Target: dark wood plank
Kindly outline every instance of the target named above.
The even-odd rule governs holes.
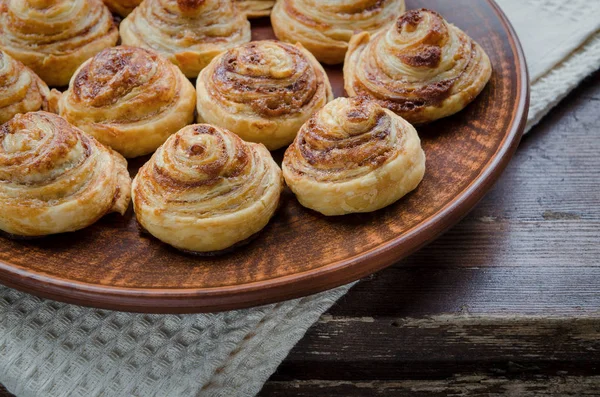
[[[261,395],[276,397],[282,396],[312,397],[316,396],[323,397],[355,396],[366,397],[384,396],[389,397],[442,397],[453,396],[476,397],[519,396],[537,397],[590,396],[600,396],[600,377],[545,377],[530,379],[509,379],[502,377],[470,376],[463,376],[442,380],[377,381],[350,382],[346,381],[311,381],[273,382],[266,385]]]
[[[317,323],[275,374],[272,380],[312,380],[316,379],[357,381],[362,380],[441,379],[458,374],[465,375],[479,373],[490,375],[523,374],[555,374],[560,371],[581,375],[595,375],[600,367],[600,317],[566,317],[550,318],[541,316],[489,315],[478,316],[449,314],[422,318],[326,317]]]
[[[13,395],[6,390],[1,384],[0,386],[0,397],[13,397]]]
[[[436,266],[426,266],[422,269],[415,267],[406,269],[399,267],[387,271],[361,283],[349,294],[341,299],[338,305],[331,310],[330,314],[336,317],[418,317],[452,313],[466,313],[474,315],[514,314],[525,315],[571,316],[592,315],[599,313],[600,307],[600,267],[534,267],[526,269],[515,267],[484,267],[456,268]]]
[[[497,185],[471,214],[438,240],[396,266],[385,270],[361,282],[312,328],[279,369],[261,395],[267,396],[342,395],[420,395],[421,388],[435,384],[440,396],[460,391],[465,395],[494,395],[518,390],[523,395],[598,395],[600,385],[597,378],[565,378],[564,376],[600,374],[600,196],[600,141],[596,138],[600,125],[600,72],[588,79],[525,138],[515,158]],[[481,381],[456,384],[455,374],[484,376]],[[438,379],[421,383],[413,379]]]

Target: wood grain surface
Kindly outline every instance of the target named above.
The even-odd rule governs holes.
[[[549,378],[543,377],[536,379],[510,379],[475,375],[439,380],[381,381],[350,382],[338,381],[331,382],[325,381],[302,381],[282,383],[274,382],[265,386],[264,395],[275,397],[288,397],[292,396],[303,397],[346,397],[357,396],[366,397],[387,396],[410,397],[446,397],[450,396],[471,397],[496,397],[503,396],[530,397],[599,396],[597,388],[600,383],[600,377],[576,377],[566,376]]]
[[[141,234],[131,208],[125,217],[110,215],[83,231],[31,241],[0,240],[0,281],[10,286],[57,300],[119,310],[151,312],[191,312],[233,309],[292,298],[327,289],[355,280],[387,266],[429,242],[465,215],[494,183],[507,163],[518,142],[525,119],[528,99],[526,68],[510,27],[493,1],[455,0],[411,0],[406,3],[409,8],[426,6],[440,12],[476,39],[489,53],[494,69],[492,79],[481,95],[462,112],[418,130],[428,159],[425,179],[416,190],[394,205],[374,213],[327,218],[302,207],[289,192],[284,193],[282,207],[271,222],[251,244],[230,254],[207,259],[182,254],[148,235]],[[254,39],[273,37],[267,21],[254,22]],[[338,94],[342,94],[341,67],[327,69]],[[132,161],[132,173],[146,159]]]
[[[520,396],[600,396],[600,291],[600,141],[596,138],[600,125],[600,72],[586,81],[525,137],[514,159],[496,186],[466,218],[438,240],[394,266],[361,281],[311,329],[273,376],[260,395],[264,397],[341,396]]]

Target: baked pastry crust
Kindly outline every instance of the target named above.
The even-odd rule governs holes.
[[[131,13],[143,0],[103,0],[104,4],[114,13],[118,14],[122,17],[125,17]]]
[[[447,22],[436,12],[424,9],[410,11],[402,15],[392,27],[373,36],[367,33],[361,33],[352,37],[344,66],[345,90],[351,96],[363,96],[371,98],[414,124],[422,124],[451,115],[461,110],[481,92],[491,77],[492,68],[488,56],[480,46],[460,29]]]
[[[121,22],[120,31],[123,44],[153,49],[168,59],[179,67],[187,77],[196,78],[198,74],[215,56],[228,49],[250,41],[251,37],[250,24],[244,13],[238,10],[232,1],[212,0],[146,0]]]
[[[31,111],[36,111],[41,109],[48,110],[48,103],[50,92],[46,84],[30,69],[25,66],[2,51],[0,51],[0,124],[5,123],[18,113],[25,113]]]
[[[267,40],[252,42],[230,50],[218,56],[201,72],[197,81],[197,103],[198,121],[220,126],[228,129],[247,141],[262,143],[271,151],[290,144],[305,121],[317,110],[333,99],[332,89],[325,71],[316,59],[300,45],[296,46],[281,42]]]
[[[64,117],[72,124],[97,138],[102,143],[108,145],[126,157],[135,157],[153,152],[172,134],[194,120],[195,92],[193,86],[177,67],[154,51],[134,47],[120,46],[104,50],[82,65],[73,78],[68,90],[63,93],[58,103],[59,114]]]
[[[89,226],[106,214],[112,212],[124,213],[129,205],[131,182],[127,169],[127,163],[123,157],[71,125],[66,120],[52,113],[39,111],[17,115],[0,127],[0,230],[13,235],[24,236],[40,236],[77,230]]]
[[[116,45],[119,34],[110,12],[101,0],[0,0],[0,48],[13,57],[32,69],[36,74],[50,86],[66,86],[75,71],[83,62],[103,49]]]
[[[224,250],[250,237],[265,227],[277,208],[283,184],[280,170],[268,151],[263,145],[245,142],[227,130],[205,124],[189,125],[169,138],[140,170],[133,182],[133,202],[138,221],[147,231],[162,241],[179,249],[196,252],[210,252]]]
[[[325,2],[317,0],[278,0],[273,8],[271,15],[271,22],[276,35],[280,40],[292,43],[299,42],[320,61],[327,64],[337,64],[343,62],[350,38],[355,32],[366,31],[374,33],[392,24],[405,9],[404,0],[336,0]]]
[[[301,129],[293,144],[286,150],[282,166],[285,181],[302,205],[326,215],[340,215],[362,212],[371,212],[391,204],[416,188],[422,179],[425,171],[425,156],[416,130],[405,120],[374,102],[359,98],[338,98],[328,104],[311,118]]]
[[[236,4],[239,9],[249,18],[255,18],[269,16],[274,5],[276,1],[272,0],[236,0]]]

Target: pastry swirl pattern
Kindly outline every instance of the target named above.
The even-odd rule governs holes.
[[[260,17],[269,16],[274,5],[276,1],[272,0],[236,0],[236,4],[238,8],[250,18],[256,18]]]
[[[79,69],[73,79],[69,88],[61,97],[58,104],[59,113],[70,122],[127,157],[135,157],[153,152],[172,134],[193,121],[195,104],[195,94],[193,86],[185,77],[178,68],[154,51],[133,47],[121,46],[104,50],[88,61]]]
[[[423,177],[425,169],[425,156],[415,129],[405,120],[374,102],[359,98],[338,98],[328,104],[313,116],[301,129],[295,140],[285,153],[282,167],[285,180],[302,205],[328,215],[341,215],[356,212],[370,212],[387,206],[415,188]]]
[[[115,45],[118,39],[118,31],[108,8],[99,0],[0,0],[0,48],[29,67],[50,86],[65,86],[77,68],[86,60],[103,49]]]
[[[237,9],[233,1],[211,0],[146,0],[121,22],[120,29],[122,44],[153,49],[163,55],[180,68],[187,77],[196,78],[198,74],[215,56],[228,49],[250,41],[251,37],[250,24],[245,15]]]
[[[320,108],[333,98],[332,90],[326,73],[316,59],[302,47],[274,41],[256,41],[227,51],[218,57],[206,68],[201,72],[197,82],[198,121],[221,126],[230,130],[248,141],[263,143],[269,150],[275,150],[292,142],[298,130],[314,111]]]
[[[299,42],[312,53],[320,61],[327,64],[334,64],[343,63],[349,40],[355,32],[366,31],[373,33],[393,23],[405,8],[404,0],[335,0],[326,2],[315,0],[278,0],[275,5],[271,14],[271,21],[276,35],[279,39],[293,44]]]
[[[205,124],[189,125],[169,138],[140,170],[133,183],[133,202],[139,223],[157,238],[180,249],[197,252],[220,251],[244,240],[261,230],[268,222],[277,208],[282,187],[281,171],[263,145],[245,142],[227,130]]]
[[[23,236],[40,236],[77,230],[88,226],[109,212],[124,213],[129,205],[131,183],[124,158],[68,123],[62,118],[54,114],[41,111],[18,115],[0,127],[0,230],[11,234]]]
[[[11,119],[15,114],[43,109],[48,111],[48,102],[50,93],[46,84],[28,68],[2,51],[0,51],[0,124],[4,123]]]
[[[460,29],[448,23],[436,12],[424,9],[408,11],[398,19],[395,25],[373,36],[367,33],[358,34],[352,38],[344,67],[345,89],[350,96],[365,96],[375,100],[383,106],[395,112],[414,124],[426,123],[455,113],[461,110],[479,94],[491,77],[491,63],[484,50]]]

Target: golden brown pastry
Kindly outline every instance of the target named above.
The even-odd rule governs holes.
[[[233,1],[205,0],[146,0],[121,22],[120,29],[122,44],[153,49],[160,53],[179,67],[187,77],[196,78],[198,74],[215,56],[228,49],[250,41],[251,37],[250,24],[245,15],[235,7]]]
[[[123,17],[125,17],[135,9],[143,0],[103,0],[106,6],[113,12]]]
[[[0,48],[29,67],[50,86],[66,86],[75,71],[83,62],[103,49],[115,45],[118,39],[118,31],[111,14],[101,0],[0,0]]]
[[[106,214],[112,212],[124,213],[129,205],[131,184],[125,159],[117,153],[99,143],[55,114],[40,111],[17,115],[0,127],[0,230],[17,236],[40,236],[77,230],[89,226]]]
[[[140,170],[133,182],[133,202],[138,221],[146,230],[159,239],[179,249],[196,252],[210,252],[223,250],[247,239],[265,227],[277,208],[283,183],[280,170],[268,151],[263,145],[245,142],[227,130],[205,124],[189,125],[169,138]]]
[[[395,25],[373,36],[367,33],[360,33],[352,38],[344,67],[345,90],[351,96],[365,96],[375,100],[383,106],[395,112],[413,124],[421,124],[451,115],[461,110],[479,94],[490,79],[492,69],[490,61],[484,50],[460,29],[448,23],[436,12],[424,9],[408,11],[398,19]]]
[[[327,64],[337,64],[343,62],[350,38],[355,32],[366,31],[374,33],[392,24],[405,8],[404,0],[334,0],[325,2],[318,0],[278,0],[271,13],[271,21],[276,36],[281,40],[292,43],[299,42],[320,61]]]
[[[48,101],[50,93],[46,84],[32,71],[21,63],[0,50],[0,124],[4,123],[11,119],[15,114],[43,109],[48,111]]]
[[[200,74],[197,81],[197,101],[198,121],[216,125],[229,129],[247,141],[263,143],[271,151],[291,143],[302,125],[312,114],[333,98],[332,91],[327,75],[316,59],[302,47],[276,41],[256,41],[227,51],[216,58]]]
[[[393,203],[417,187],[425,173],[425,156],[416,130],[405,120],[372,101],[359,98],[338,98],[328,104],[311,118],[301,129],[293,144],[286,150],[282,166],[285,180],[302,205],[326,215],[342,215],[350,213],[375,211]]]
[[[120,46],[104,50],[82,65],[73,78],[70,87],[61,97],[58,103],[58,112],[71,123],[97,138],[102,143],[108,145],[126,157],[135,157],[153,152],[172,134],[193,121],[195,104],[195,92],[193,86],[177,67],[161,56],[153,51],[134,47]]]
[[[269,16],[274,5],[276,1],[272,0],[236,0],[236,4],[239,9],[249,18],[255,18]]]

